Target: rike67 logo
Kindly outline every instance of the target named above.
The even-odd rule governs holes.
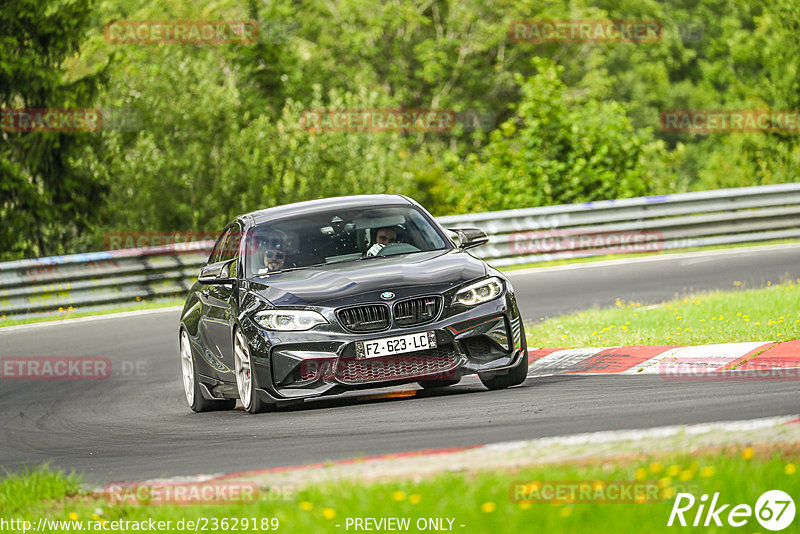
[[[726,524],[733,527],[741,527],[747,525],[753,515],[762,528],[772,531],[782,530],[789,526],[794,520],[796,511],[795,504],[791,496],[780,490],[771,490],[762,494],[756,502],[754,508],[747,504],[721,504],[719,492],[713,494],[710,503],[708,494],[702,494],[698,500],[691,493],[677,493],[668,521],[667,526],[722,526]]]

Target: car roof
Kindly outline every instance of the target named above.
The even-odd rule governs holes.
[[[290,216],[300,216],[335,208],[345,209],[364,207],[414,205],[407,197],[397,194],[376,194],[374,195],[359,195],[328,198],[312,200],[268,208],[251,212],[240,216],[244,220],[249,220],[250,224],[255,224]]]

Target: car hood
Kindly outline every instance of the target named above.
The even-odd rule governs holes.
[[[442,250],[393,256],[294,270],[255,278],[250,281],[250,289],[277,306],[304,305],[335,307],[360,303],[380,301],[380,294],[387,291],[395,293],[397,299],[424,293],[439,293],[485,275],[488,271],[485,263],[466,252],[458,250]]]

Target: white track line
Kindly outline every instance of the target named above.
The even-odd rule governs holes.
[[[51,326],[58,326],[67,325],[105,320],[122,319],[144,315],[160,313],[172,313],[181,311],[183,306],[171,306],[169,307],[148,309],[114,313],[76,318],[62,319],[28,324],[0,327],[0,334],[22,330]]]
[[[552,375],[567,371],[574,365],[591,357],[605,349],[603,348],[583,348],[579,349],[567,349],[553,352],[536,360],[529,365],[528,373],[528,377],[539,377]]]
[[[618,441],[637,441],[648,438],[664,438],[681,434],[692,435],[698,435],[710,433],[752,431],[775,427],[794,420],[798,419],[799,415],[790,415],[755,419],[751,420],[714,422],[689,425],[676,425],[633,430],[604,431],[571,435],[542,438],[531,440],[498,443],[486,445],[482,448],[488,450],[511,450],[536,445],[542,446],[557,445],[588,445]]]

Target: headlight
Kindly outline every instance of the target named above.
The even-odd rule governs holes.
[[[253,319],[263,327],[269,330],[286,331],[299,331],[308,330],[320,324],[327,324],[327,320],[318,312],[310,310],[269,310],[256,313]]]
[[[496,277],[490,277],[465,287],[457,292],[454,297],[454,303],[470,306],[489,301],[502,295],[504,288],[503,281]]]

